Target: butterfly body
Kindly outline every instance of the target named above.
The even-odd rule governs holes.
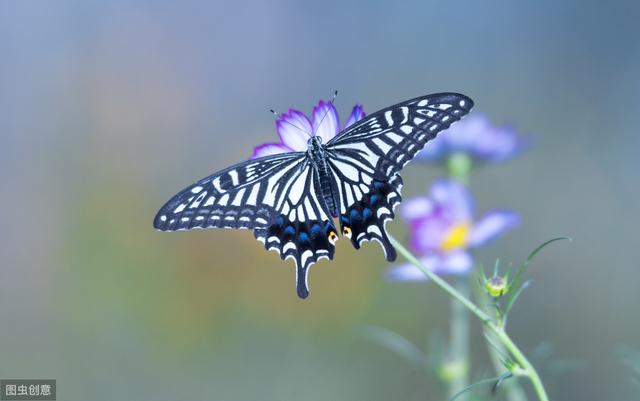
[[[298,295],[302,298],[308,297],[308,269],[321,258],[333,259],[339,233],[348,238],[356,249],[366,241],[376,241],[380,243],[388,261],[394,260],[397,254],[389,241],[385,227],[386,222],[394,218],[394,207],[400,203],[402,182],[399,172],[430,139],[469,112],[473,103],[467,96],[453,93],[442,93],[416,98],[376,112],[343,131],[325,143],[320,136],[309,134],[306,152],[291,152],[254,159],[228,168],[203,179],[179,192],[160,209],[154,221],[154,228],[169,231],[198,228],[220,228],[253,229],[255,237],[269,250],[276,250],[282,259],[292,258],[296,265],[296,286]],[[334,222],[334,217],[339,221],[340,233]]]
[[[318,136],[312,136],[308,141],[308,145],[307,156],[313,165],[314,167],[314,172],[317,176],[319,181],[323,199],[325,203],[325,206],[330,213],[332,217],[337,217],[338,193],[333,181],[330,176],[330,172],[326,155],[326,148],[322,143],[322,138]]]

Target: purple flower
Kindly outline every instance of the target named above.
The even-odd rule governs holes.
[[[326,143],[337,134],[340,130],[339,116],[332,102],[321,101],[313,109],[311,120],[303,113],[295,109],[291,109],[286,113],[282,114],[276,121],[276,129],[281,141],[280,143],[269,143],[261,145],[255,148],[251,157],[252,159],[269,155],[297,151],[305,151],[307,148],[307,141],[312,136],[321,136],[323,143]],[[343,129],[364,118],[365,114],[362,105],[355,105]]]
[[[473,262],[469,250],[479,247],[519,224],[519,216],[513,212],[504,210],[490,211],[478,220],[474,220],[474,202],[467,188],[458,182],[450,180],[439,180],[432,185],[430,196],[421,196],[410,199],[403,204],[400,211],[402,218],[410,224],[410,248],[418,255],[425,266],[438,274],[466,274],[473,268]],[[388,269],[387,276],[392,280],[425,280],[426,276],[412,264],[406,264]]]
[[[432,161],[440,161],[454,154],[466,154],[479,161],[495,162],[507,160],[513,158],[526,148],[527,144],[522,138],[518,137],[514,129],[508,126],[499,127],[492,124],[484,114],[473,113],[433,139],[417,156],[417,160]]]

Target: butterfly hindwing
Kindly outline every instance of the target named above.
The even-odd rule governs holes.
[[[332,221],[328,220],[291,221],[285,215],[280,215],[272,225],[264,229],[255,229],[256,239],[265,243],[266,250],[276,250],[282,259],[293,258],[296,266],[296,289],[299,297],[306,298],[309,294],[307,277],[310,267],[319,260],[323,258],[332,260],[334,256],[337,231]]]
[[[322,258],[333,259],[335,250],[335,243],[338,237],[336,228],[325,205],[320,200],[321,189],[317,173],[309,161],[296,178],[283,185],[281,202],[275,205],[279,213],[268,227],[255,229],[255,235],[258,240],[264,243],[267,250],[276,250],[282,259],[294,258],[296,266],[296,286],[298,295],[303,299],[309,295],[307,278],[309,269],[312,265]]]
[[[337,170],[332,166],[332,171],[337,182],[340,193],[340,211],[339,220],[342,234],[347,237],[355,248],[359,249],[363,242],[370,241],[375,241],[379,242],[388,261],[396,260],[396,252],[389,240],[386,230],[386,222],[395,217],[394,209],[401,201],[402,178],[397,174],[390,179],[380,178],[374,178],[363,171],[359,172],[360,179],[356,182],[344,174],[347,169]],[[330,164],[335,165],[330,160]]]

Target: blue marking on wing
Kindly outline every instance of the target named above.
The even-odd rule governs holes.
[[[363,211],[363,217],[365,220],[372,216],[372,210],[370,208],[366,207],[365,207]]]

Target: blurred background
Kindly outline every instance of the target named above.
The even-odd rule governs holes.
[[[250,232],[214,230],[166,234],[152,230],[154,212],[176,191],[212,172],[248,157],[254,145],[277,140],[270,108],[284,111],[293,106],[308,113],[316,102],[340,90],[336,104],[343,117],[357,101],[369,112],[408,98],[439,91],[459,91],[475,99],[477,109],[499,124],[511,124],[534,141],[532,150],[504,165],[479,169],[471,183],[480,211],[503,206],[521,212],[523,225],[478,253],[478,260],[491,265],[497,256],[504,262],[519,262],[539,243],[557,235],[572,235],[574,242],[556,244],[543,252],[528,275],[535,280],[512,314],[509,332],[528,354],[545,343],[554,358],[580,361],[579,366],[562,374],[540,367],[552,400],[638,400],[629,373],[614,352],[621,344],[640,349],[640,267],[633,252],[638,250],[640,115],[640,46],[637,23],[640,13],[638,2],[601,3],[596,1],[480,2],[417,1],[387,5],[382,2],[268,2],[62,1],[4,1],[0,3],[0,216],[5,223],[0,233],[0,378],[57,378],[59,400],[174,399],[250,400],[410,400],[443,399],[437,380],[358,334],[363,326],[376,325],[394,330],[421,345],[448,328],[449,300],[441,290],[430,283],[387,283],[382,274],[388,266],[378,246],[366,245],[360,252],[340,240],[335,261],[319,263],[310,274],[311,296],[304,302],[295,297],[293,264],[263,250]],[[405,170],[405,197],[421,193],[442,171],[413,164]],[[485,342],[478,324],[474,322],[472,374],[482,377],[489,365]],[[394,234],[405,239],[406,227],[398,220],[389,225]]]

